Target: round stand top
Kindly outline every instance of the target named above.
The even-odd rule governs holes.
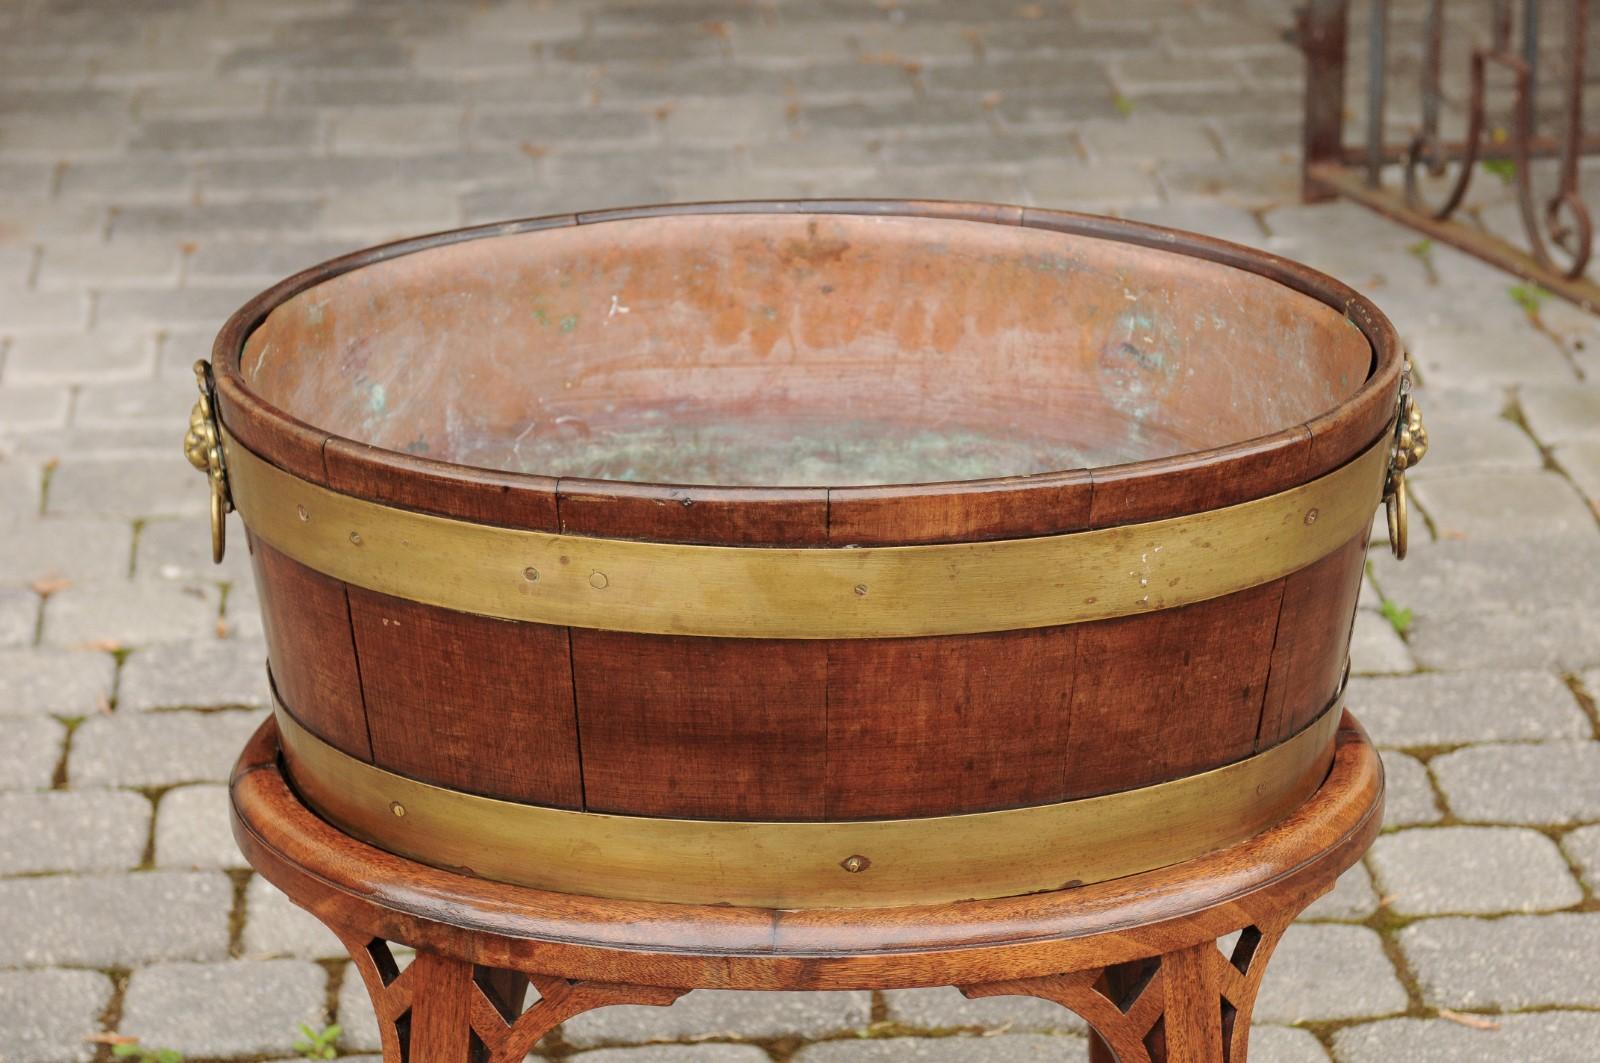
[[[918,987],[1032,977],[1131,960],[1192,945],[1296,910],[1325,889],[1363,853],[1382,825],[1383,775],[1379,757],[1359,725],[1348,713],[1342,718],[1330,774],[1315,795],[1285,820],[1246,842],[1164,869],[1072,889],[1000,899],[925,906],[797,911],[621,901],[560,894],[482,880],[407,860],[352,839],[320,819],[297,798],[282,774],[275,723],[265,722],[242,752],[230,784],[233,832],[250,864],[298,903],[332,925],[497,968],[530,969],[565,977],[670,987],[786,990]]]

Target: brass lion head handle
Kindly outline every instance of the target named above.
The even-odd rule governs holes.
[[[210,511],[213,561],[219,563],[224,556],[226,527],[225,516],[232,508],[216,413],[214,387],[210,364],[202,359],[193,364],[200,395],[192,408],[184,441],[184,454],[191,464],[208,476],[211,493]]]
[[[1397,559],[1405,559],[1408,548],[1408,491],[1404,474],[1424,457],[1428,448],[1428,438],[1420,410],[1412,396],[1409,360],[1402,375],[1394,437],[1384,491],[1391,548]]]

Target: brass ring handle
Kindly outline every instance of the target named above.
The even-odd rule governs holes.
[[[207,475],[210,486],[210,514],[213,561],[219,564],[225,555],[226,514],[234,508],[231,499],[215,409],[214,388],[210,364],[202,358],[193,365],[200,395],[192,408],[184,442],[184,453],[190,464]]]
[[[1407,360],[1402,374],[1394,436],[1384,494],[1391,549],[1397,559],[1405,559],[1408,549],[1409,494],[1404,474],[1424,457],[1428,449],[1428,435],[1423,423],[1420,407],[1415,402],[1411,388],[1411,366]]]

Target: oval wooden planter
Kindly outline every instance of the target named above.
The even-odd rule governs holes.
[[[1368,301],[1330,278],[1263,252],[1150,226],[1061,212],[967,204],[803,201],[638,208],[461,230],[364,251],[309,269],[260,295],[228,321],[215,346],[215,386],[237,503],[246,519],[277,695],[311,741],[409,782],[527,806],[621,817],[798,824],[956,817],[1052,805],[1171,783],[1267,753],[1321,721],[1340,690],[1371,516],[1381,488],[1403,363],[1393,328]],[[869,868],[832,867],[852,885],[874,877]]]

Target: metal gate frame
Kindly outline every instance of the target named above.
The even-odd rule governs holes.
[[[1306,203],[1346,198],[1535,283],[1591,312],[1600,312],[1600,286],[1584,275],[1593,247],[1593,222],[1578,185],[1579,156],[1600,151],[1600,137],[1584,135],[1582,105],[1590,0],[1558,0],[1564,16],[1564,106],[1559,136],[1540,135],[1536,127],[1540,8],[1550,0],[1494,0],[1486,6],[1491,19],[1491,44],[1472,50],[1466,136],[1462,141],[1442,142],[1439,134],[1442,99],[1444,0],[1430,0],[1424,25],[1420,127],[1402,144],[1387,141],[1386,124],[1390,0],[1371,0],[1364,144],[1346,145],[1344,112],[1351,0],[1308,0],[1299,13],[1299,42],[1307,60],[1302,193]],[[1481,161],[1502,160],[1515,184],[1527,248],[1521,248],[1456,216]],[[1511,127],[1502,138],[1489,135],[1487,81],[1491,67],[1506,71],[1512,78]],[[1558,188],[1541,205],[1534,191],[1530,161],[1550,157],[1560,158]],[[1429,203],[1421,190],[1421,176],[1446,177],[1452,164],[1459,166],[1443,202]],[[1404,165],[1404,191],[1391,190],[1380,184],[1384,166]]]

